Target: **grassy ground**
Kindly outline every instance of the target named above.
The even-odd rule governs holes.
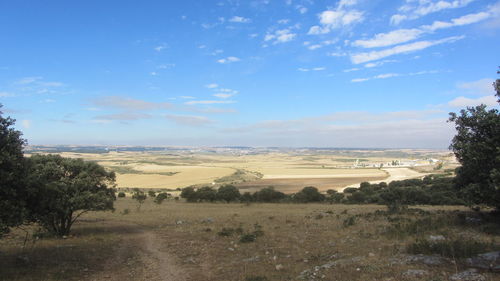
[[[477,252],[497,249],[500,236],[498,225],[482,227],[460,223],[460,219],[467,210],[461,207],[422,207],[422,211],[412,211],[396,215],[386,214],[384,206],[366,205],[291,204],[193,204],[169,201],[157,206],[149,198],[138,211],[136,203],[128,198],[116,200],[116,212],[87,214],[74,228],[73,235],[65,239],[46,237],[36,240],[34,245],[29,243],[22,252],[23,232],[19,230],[0,241],[0,280],[248,280],[416,280],[403,274],[409,269],[422,269],[428,271],[427,280],[448,280],[449,276],[467,267],[462,259],[454,257],[441,265],[432,266],[402,262],[409,251],[424,251],[429,249],[417,242],[431,235],[443,235],[447,240],[476,241],[481,245],[467,250],[465,255]],[[490,280],[498,280],[499,276],[492,273],[483,273]]]

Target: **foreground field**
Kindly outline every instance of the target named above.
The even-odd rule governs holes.
[[[467,268],[464,259],[459,258],[460,253],[457,249],[456,258],[436,258],[431,262],[423,262],[416,256],[410,254],[408,248],[419,238],[442,235],[446,240],[478,241],[487,247],[478,251],[498,249],[499,232],[495,225],[489,227],[487,231],[475,225],[455,223],[459,211],[464,213],[467,209],[460,207],[423,207],[419,210],[395,215],[386,214],[384,206],[366,205],[287,204],[193,204],[170,201],[160,205],[153,204],[149,198],[138,212],[136,202],[126,198],[117,200],[115,213],[89,213],[75,226],[73,235],[65,239],[45,237],[27,244],[24,253],[20,249],[24,236],[21,230],[0,241],[0,280],[170,280],[183,281],[194,280],[420,280],[447,280],[454,274]],[[483,270],[484,280],[499,280],[499,275]]]

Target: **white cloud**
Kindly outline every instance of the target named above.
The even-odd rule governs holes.
[[[230,21],[228,22],[239,23],[250,23],[251,21],[251,19],[239,16],[234,16],[228,20]]]
[[[481,79],[476,81],[468,82],[462,82],[457,84],[457,88],[465,90],[473,94],[480,95],[494,94],[494,89],[492,85],[494,81],[494,79],[486,78],[485,79]]]
[[[100,97],[95,99],[91,101],[94,106],[100,107],[120,109],[127,110],[146,110],[163,109],[167,109],[173,106],[169,103],[159,103],[149,102],[141,100],[124,97],[118,96],[106,96]]]
[[[315,67],[313,68],[298,68],[297,70],[302,72],[317,71],[322,71],[327,69],[324,67]]]
[[[352,43],[355,46],[366,48],[384,47],[403,43],[414,40],[420,37],[424,34],[433,32],[442,29],[471,24],[479,22],[489,18],[492,15],[486,11],[477,13],[465,15],[447,22],[441,21],[436,21],[429,25],[423,25],[418,28],[406,29],[400,29],[385,33],[376,34],[373,38],[364,40],[357,40]]]
[[[278,20],[278,24],[287,24],[291,21],[288,19],[280,19],[282,20]]]
[[[356,64],[364,63],[381,59],[387,57],[399,54],[403,54],[425,49],[436,45],[453,42],[465,38],[465,36],[453,36],[442,39],[433,41],[420,41],[408,44],[396,46],[392,48],[379,51],[375,51],[355,54],[351,55],[351,61]]]
[[[264,41],[272,41],[273,44],[283,43],[291,41],[297,36],[297,34],[292,32],[291,30],[287,28],[287,29],[276,30],[275,32],[271,33],[267,33],[264,38]]]
[[[406,0],[405,4],[399,8],[399,13],[392,16],[391,19],[391,24],[397,25],[398,24],[405,20],[411,20],[447,9],[454,9],[464,7],[476,0],[452,0],[448,1],[442,0]]]
[[[28,129],[30,129],[32,125],[32,124],[31,120],[22,120],[21,125],[22,123],[23,128]]]
[[[187,105],[204,104],[230,104],[235,103],[234,101],[230,101],[212,100],[198,100],[194,101],[190,101],[185,103]]]
[[[167,47],[163,44],[155,47],[154,46],[154,50],[158,52],[160,52]]]
[[[217,60],[218,63],[223,64],[227,64],[240,61],[240,59],[238,57],[230,56],[229,57]]]
[[[195,97],[191,96],[180,96],[180,98],[185,99],[195,99]]]
[[[202,116],[188,115],[176,115],[170,114],[172,115],[167,115],[164,117],[180,125],[191,126],[201,126],[209,124],[213,122],[214,121],[212,121],[206,117]]]
[[[350,69],[346,69],[342,71],[346,73],[360,70],[359,68],[352,68]]]
[[[221,93],[216,93],[218,94],[213,94],[213,96],[220,98],[227,99],[225,98],[229,98],[233,96],[233,94]]]
[[[38,77],[40,76],[36,77],[26,77],[19,80],[15,82],[15,84],[19,84],[24,85],[33,83],[42,79],[42,77]]]
[[[346,27],[364,21],[364,13],[354,9],[347,9],[345,8],[353,5],[357,3],[357,1],[351,1],[340,1],[337,6],[336,9],[332,9],[321,12],[318,16],[320,25],[312,26],[309,30],[308,34],[313,35],[325,34],[330,32],[334,29]]]
[[[213,83],[205,85],[206,88],[213,89],[219,87],[219,85],[215,83]]]
[[[7,92],[0,92],[0,97],[14,97],[15,95],[11,93]]]
[[[353,79],[350,81],[355,83],[358,82],[363,82],[375,79],[384,79],[396,77],[407,76],[411,76],[429,74],[433,74],[438,73],[438,71],[432,70],[430,71],[424,71],[414,72],[406,74],[392,73],[381,74],[371,77],[363,78],[359,78]]]
[[[494,106],[498,105],[496,96],[490,95],[492,96],[485,96],[474,99],[472,98],[467,98],[462,96],[454,99],[448,103],[448,105],[453,107],[462,108],[469,106],[476,106],[482,104],[484,104],[488,106]]]
[[[297,9],[295,10],[298,10],[300,14],[303,14],[307,13],[308,9],[307,7],[301,5],[297,5],[295,8]]]

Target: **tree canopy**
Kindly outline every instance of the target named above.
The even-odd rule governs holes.
[[[58,155],[33,155],[29,162],[29,182],[31,194],[29,203],[32,219],[40,224],[53,233],[60,235],[68,235],[73,224],[83,213],[90,211],[97,211],[112,210],[115,197],[114,186],[115,176],[114,172],[109,172],[96,163],[76,159],[64,158]]]
[[[22,137],[22,133],[14,128],[15,120],[9,117],[3,118],[1,110],[2,105],[0,103],[0,234],[7,232],[9,227],[17,226],[22,223],[26,215],[26,187],[23,179],[25,178],[25,162],[22,149],[26,142]]]
[[[459,114],[454,113],[450,113],[449,121],[454,122],[457,133],[453,139],[450,147],[453,151],[461,166],[457,168],[455,183],[459,192],[469,204],[485,204],[500,209],[500,115],[498,109],[489,109],[484,105],[473,107],[469,107],[461,110]],[[493,84],[496,91],[496,95],[500,98],[500,79],[497,79]]]

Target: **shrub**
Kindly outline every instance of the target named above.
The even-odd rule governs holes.
[[[192,187],[185,187],[187,188],[183,188],[181,192],[180,197],[186,199],[188,203],[189,202],[195,202],[197,201],[196,192],[194,188]]]
[[[292,200],[296,202],[304,203],[311,202],[320,202],[325,200],[325,196],[319,192],[317,188],[316,187],[308,186],[309,187],[305,187],[299,192],[294,195]]]
[[[126,196],[125,192],[119,192],[117,196],[120,198],[122,198],[126,197]]]
[[[155,198],[156,196],[156,192],[152,190],[149,190],[148,192],[148,196],[152,198]]]
[[[163,192],[161,193],[160,193],[155,197],[154,202],[157,204],[162,204],[162,202],[168,198],[170,194]]]
[[[141,190],[136,188],[134,191],[133,196],[132,194],[132,199],[136,200],[138,204],[137,209],[139,211],[142,205],[147,198],[146,194]]]
[[[343,221],[343,226],[346,227],[352,226],[355,225],[356,221],[356,216],[351,216],[349,217]]]
[[[423,239],[418,239],[407,247],[407,252],[414,254],[435,254],[451,258],[465,258],[469,257],[492,250],[492,244],[471,239],[458,238],[458,239],[438,241],[430,241]]]
[[[239,242],[243,243],[247,243],[254,242],[257,238],[257,236],[253,233],[247,233],[242,235],[241,236]]]
[[[232,185],[224,185],[226,186],[221,186],[217,191],[216,196],[217,200],[220,200],[225,201],[229,203],[229,202],[238,200],[241,196],[239,189]]]
[[[274,190],[274,187],[266,187],[268,188],[264,188],[259,191],[255,192],[253,196],[256,202],[277,202],[285,198],[286,196],[284,193],[277,191]]]
[[[268,278],[264,276],[247,276],[245,279],[245,281],[268,281]]]
[[[216,192],[212,187],[206,186],[205,187],[199,188],[196,192],[196,199],[198,199],[200,201],[207,201],[212,202],[216,200]]]

